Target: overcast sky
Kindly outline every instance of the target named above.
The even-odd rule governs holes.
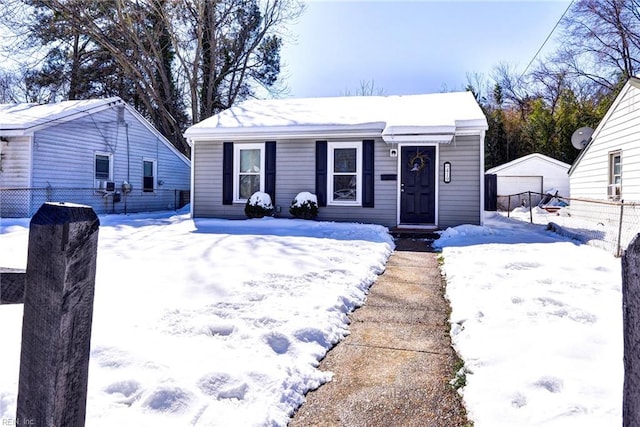
[[[502,62],[512,64],[522,71],[534,56],[569,4],[571,0],[503,1],[366,1],[310,0],[304,14],[297,24],[289,27],[290,32],[297,36],[297,42],[288,44],[283,48],[282,59],[286,66],[283,74],[291,97],[339,96],[348,91],[352,94],[359,88],[362,81],[372,82],[387,95],[428,93],[446,90],[463,90],[467,82],[467,73],[481,73],[488,76],[494,66]]]

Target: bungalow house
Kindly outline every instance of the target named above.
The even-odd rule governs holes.
[[[184,203],[190,187],[190,161],[138,113],[119,98],[68,101],[52,104],[0,104],[0,217],[30,217],[45,201],[64,201],[91,205],[97,213],[135,212],[173,209]]]
[[[484,134],[487,128],[486,119],[471,92],[403,96],[257,100],[246,101],[190,127],[185,133],[192,148],[192,216],[201,217],[243,218],[246,200],[256,191],[270,193],[277,215],[287,217],[290,203],[299,192],[306,191],[316,194],[320,208],[318,219],[375,223],[387,226],[442,228],[467,223],[480,225],[483,221]]]
[[[485,171],[487,175],[496,175],[498,206],[502,209],[507,209],[508,200],[506,196],[520,194],[511,200],[511,208],[521,205],[522,200],[529,204],[529,192],[531,192],[531,205],[537,205],[541,199],[541,195],[550,190],[557,191],[559,196],[569,197],[569,182],[568,171],[571,165],[539,153],[532,153]]]

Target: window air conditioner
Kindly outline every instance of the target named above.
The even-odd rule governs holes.
[[[113,181],[99,180],[97,181],[96,182],[96,188],[97,190],[109,193],[115,192],[115,184]]]
[[[608,198],[612,200],[619,200],[621,195],[621,188],[620,184],[612,184],[608,185]]]

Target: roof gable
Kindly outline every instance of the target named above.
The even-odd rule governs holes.
[[[622,88],[612,104],[594,131],[586,147],[581,150],[578,156],[571,166],[568,173],[571,175],[582,159],[587,151],[591,148],[592,144],[608,121],[611,116],[621,103],[631,91],[640,89],[640,79],[636,77],[630,77]]]
[[[570,167],[570,165],[561,161],[539,153],[533,153],[516,159],[501,165],[497,166],[486,171],[487,174],[494,174],[520,165],[530,161],[535,160],[543,161],[563,169],[568,170]]]

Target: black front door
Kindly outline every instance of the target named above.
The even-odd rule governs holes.
[[[400,222],[410,224],[435,224],[435,218],[435,147],[406,146],[401,148],[401,171]]]

